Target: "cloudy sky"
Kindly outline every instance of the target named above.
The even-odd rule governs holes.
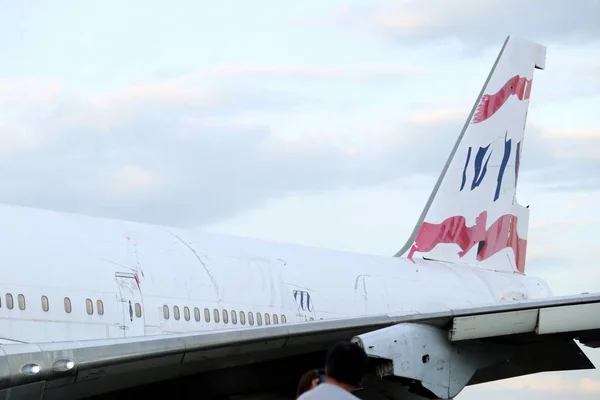
[[[594,248],[600,247],[600,173],[600,124],[597,119],[600,102],[600,0],[579,0],[575,3],[556,0],[413,0],[306,0],[301,2],[228,0],[218,2],[138,0],[68,1],[36,2],[23,0],[0,2],[0,202],[191,228],[391,256],[404,244],[507,34],[521,35],[548,46],[547,70],[535,74],[518,197],[522,203],[531,205],[527,273],[547,279],[557,295],[600,290],[600,266]],[[600,372],[546,374],[468,388],[459,399],[559,399],[600,397]],[[585,351],[600,366],[600,351]]]

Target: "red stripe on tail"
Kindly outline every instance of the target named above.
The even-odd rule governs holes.
[[[477,108],[471,123],[473,124],[485,121],[493,115],[503,106],[510,96],[515,95],[517,96],[519,100],[528,100],[530,97],[532,82],[532,80],[516,75],[509,79],[499,91],[494,94],[485,94],[482,98]]]
[[[428,252],[434,249],[439,243],[454,243],[462,250],[457,254],[461,258],[471,250],[473,246],[478,245],[477,260],[482,262],[505,248],[512,248],[515,254],[516,265],[519,272],[524,273],[527,240],[519,237],[517,231],[517,217],[509,214],[501,216],[486,230],[487,212],[483,211],[477,218],[474,226],[470,227],[466,226],[466,219],[461,216],[450,217],[438,224],[423,222],[416,237],[415,241],[408,254],[408,259],[412,260],[415,252]]]

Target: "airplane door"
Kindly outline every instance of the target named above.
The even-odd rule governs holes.
[[[144,336],[145,332],[145,327],[142,298],[136,279],[133,274],[116,273],[116,280],[119,288],[120,298],[120,303],[122,307],[123,319],[123,323],[120,327],[124,332],[124,337]]]

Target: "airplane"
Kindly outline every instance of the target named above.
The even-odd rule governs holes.
[[[600,347],[600,293],[554,297],[546,281],[525,274],[529,207],[517,203],[516,191],[534,70],[545,70],[546,46],[508,35],[408,241],[393,257],[335,251],[140,223],[13,206],[1,206],[0,263],[3,278],[0,287],[0,398],[39,399],[74,399],[194,376],[195,389],[226,396],[252,393],[278,385],[295,385],[301,373],[321,362],[324,351],[337,340],[351,340],[364,348],[373,366],[364,388],[393,398],[405,392],[416,398],[454,399],[466,386],[541,372],[595,368],[574,340],[592,348]],[[273,371],[284,377],[272,380]]]

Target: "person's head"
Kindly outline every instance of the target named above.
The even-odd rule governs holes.
[[[306,392],[316,387],[320,383],[321,377],[321,371],[317,369],[312,369],[314,370],[310,370],[303,374],[299,382],[297,390],[297,397]]]
[[[350,390],[361,385],[363,378],[367,371],[368,361],[367,355],[361,347],[354,343],[345,341],[336,344],[329,350],[326,358],[325,371],[328,381],[332,380]]]

